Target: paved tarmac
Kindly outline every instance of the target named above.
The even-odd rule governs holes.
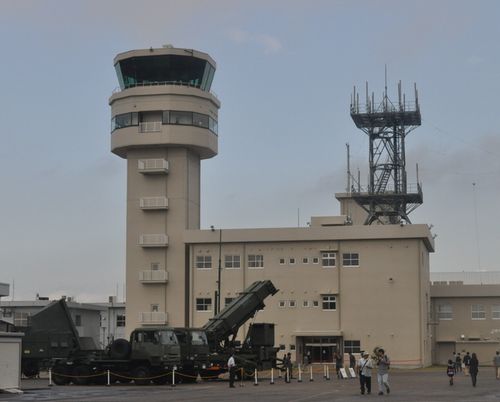
[[[139,402],[174,401],[216,401],[261,402],[265,401],[282,402],[359,401],[384,401],[401,402],[424,401],[483,402],[500,401],[500,381],[494,378],[493,367],[480,368],[477,387],[472,387],[470,378],[459,373],[455,378],[455,385],[450,386],[444,368],[436,368],[413,370],[391,370],[390,377],[391,391],[389,395],[377,396],[376,377],[373,377],[372,395],[360,395],[358,379],[342,380],[333,377],[329,382],[318,376],[312,383],[306,378],[300,383],[295,380],[288,384],[281,379],[276,379],[275,384],[271,385],[269,378],[260,380],[259,386],[254,386],[253,382],[244,382],[242,387],[239,383],[234,389],[229,389],[227,381],[212,381],[195,384],[181,384],[175,387],[153,385],[143,386],[114,384],[110,386],[77,386],[73,385],[48,387],[47,379],[35,380],[23,380],[22,385],[24,393],[20,395],[0,394],[0,402],[45,401],[78,401],[111,402],[135,401]]]

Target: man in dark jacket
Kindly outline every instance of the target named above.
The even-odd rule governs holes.
[[[475,353],[472,353],[471,359],[470,362],[470,373],[472,381],[473,387],[476,387],[476,385],[478,370],[479,362]]]

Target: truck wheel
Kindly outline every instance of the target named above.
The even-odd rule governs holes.
[[[90,377],[89,376],[91,372],[90,368],[86,365],[77,365],[73,370],[73,374],[74,378],[72,380],[75,385],[87,385],[89,382]]]
[[[150,383],[150,379],[148,378],[150,375],[150,371],[148,367],[144,366],[139,366],[134,369],[133,373],[134,381],[136,385],[146,385]]]
[[[127,359],[130,353],[131,349],[131,347],[130,342],[125,339],[120,338],[115,340],[114,340],[110,346],[110,354],[112,359],[122,360],[123,359]]]
[[[34,360],[27,360],[22,362],[22,371],[23,375],[29,378],[34,377],[39,374],[39,371],[38,362]]]
[[[68,371],[65,366],[60,365],[53,367],[52,377],[52,381],[57,385],[66,385],[70,382],[70,378],[68,376],[67,378],[68,372]]]

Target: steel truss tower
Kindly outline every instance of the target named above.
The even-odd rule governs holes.
[[[407,103],[399,81],[398,88],[398,102],[393,104],[388,97],[386,83],[382,103],[375,104],[373,93],[369,95],[367,82],[366,87],[366,99],[364,104],[360,104],[359,95],[354,88],[350,106],[350,114],[357,128],[361,129],[369,138],[369,181],[368,188],[364,192],[358,182],[358,188],[350,189],[353,198],[368,214],[364,224],[369,225],[375,222],[383,224],[411,223],[408,216],[415,209],[423,202],[422,190],[417,176],[417,184],[408,186],[407,182],[405,150],[405,138],[412,130],[421,125],[421,117],[416,86],[414,101]]]

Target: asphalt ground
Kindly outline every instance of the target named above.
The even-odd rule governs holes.
[[[215,401],[260,402],[264,401],[291,402],[344,401],[399,401],[403,402],[422,401],[484,402],[493,401],[500,401],[500,380],[495,379],[493,368],[489,367],[481,368],[478,377],[477,387],[472,387],[471,378],[460,373],[455,376],[455,385],[449,386],[445,367],[413,370],[391,370],[390,375],[391,391],[389,395],[377,396],[378,390],[375,375],[372,379],[372,395],[360,395],[358,379],[341,380],[333,378],[327,382],[319,373],[311,383],[307,377],[300,383],[295,379],[286,384],[283,379],[276,378],[271,386],[269,377],[260,379],[258,387],[251,381],[236,384],[236,388],[229,388],[227,381],[222,380],[202,382],[195,384],[181,384],[174,387],[167,385],[137,386],[133,384],[114,384],[108,387],[99,385],[81,386],[69,385],[48,387],[48,379],[30,380],[22,380],[23,395],[0,394],[0,402],[41,401],[98,401],[107,402],[138,401],[142,402],[171,401]]]

